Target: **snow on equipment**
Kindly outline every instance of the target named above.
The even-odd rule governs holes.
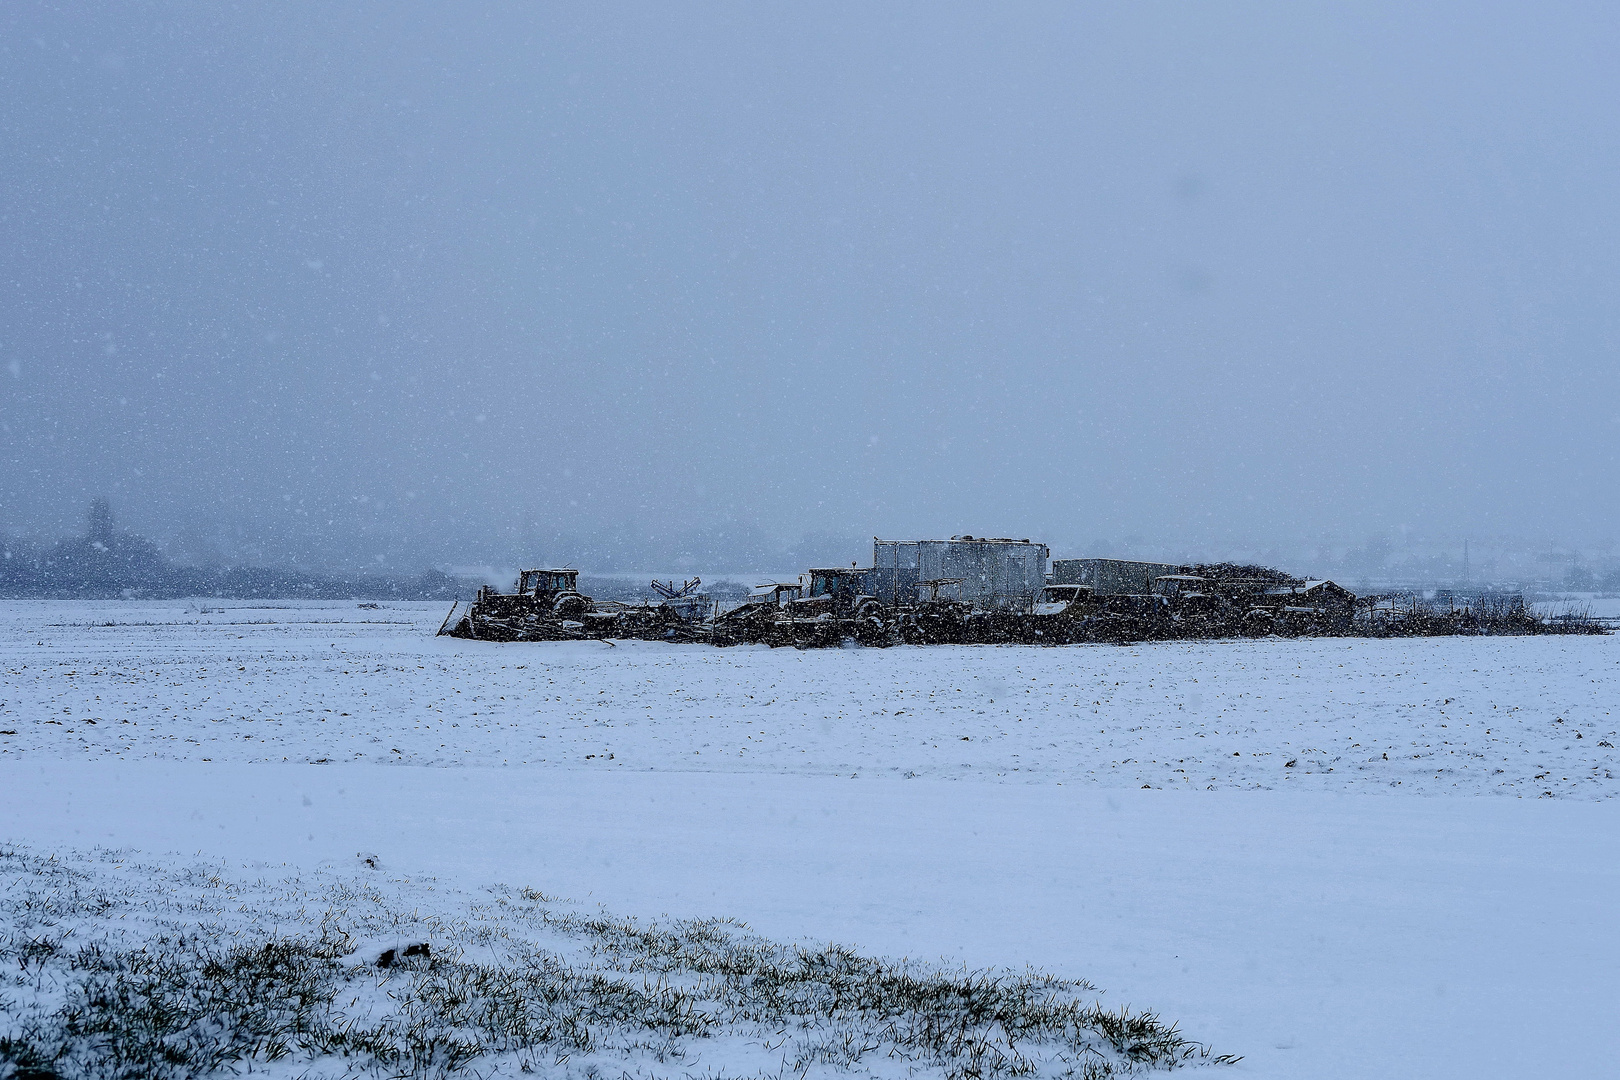
[[[621,638],[813,648],[852,643],[870,646],[944,644],[1060,644],[1271,636],[1405,636],[1438,634],[1604,632],[1595,623],[1538,619],[1517,595],[1492,594],[1460,600],[1450,593],[1430,600],[1406,594],[1359,598],[1333,581],[1301,579],[1268,567],[1224,563],[1184,565],[1115,559],[1060,559],[1046,572],[1049,548],[1033,541],[960,535],[947,540],[874,540],[872,566],[811,568],[795,582],[769,582],[726,609],[699,591],[701,579],[650,583],[658,599],[636,603],[598,602],[578,591],[578,571],[571,569],[522,570],[512,594],[485,587],[465,610],[454,606],[439,633],[494,642]]]

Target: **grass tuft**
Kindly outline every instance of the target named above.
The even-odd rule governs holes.
[[[283,1075],[410,1077],[541,1075],[575,1078],[870,1075],[979,1080],[1022,1077],[1114,1077],[1234,1061],[1184,1037],[1152,1013],[1105,1008],[1093,985],[1036,971],[968,970],[869,957],[843,947],[778,944],[723,918],[655,923],[580,910],[533,890],[492,890],[478,898],[452,900],[424,885],[336,877],[243,885],[208,867],[143,867],[106,851],[69,860],[0,847],[4,913],[0,918],[0,1080],[86,1078],[175,1080],[274,1070]],[[432,948],[395,948],[389,966],[356,961],[362,940],[427,931]],[[424,918],[423,906],[454,912]]]

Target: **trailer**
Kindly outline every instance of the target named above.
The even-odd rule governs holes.
[[[1188,568],[1175,564],[1104,558],[1056,559],[1052,563],[1051,585],[1088,585],[1096,596],[1152,593],[1154,581],[1162,577],[1183,574]]]

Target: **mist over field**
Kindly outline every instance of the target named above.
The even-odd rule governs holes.
[[[65,6],[21,1],[0,12],[0,532],[42,543],[77,533],[93,496],[176,561],[407,571],[567,559],[596,570],[783,569],[862,556],[871,536],[1031,535],[1063,554],[1269,558],[1311,571],[1423,562],[1425,575],[1457,574],[1465,538],[1519,577],[1603,576],[1614,561],[1620,386],[1614,304],[1620,233],[1610,194],[1616,168],[1617,14],[1608,4],[884,6],[289,4],[266,8],[171,2]]]
[[[1620,6],[1589,1],[848,3],[9,0],[0,25],[0,1080],[307,1078],[998,1080],[1601,1077],[1620,1059],[1620,304]]]

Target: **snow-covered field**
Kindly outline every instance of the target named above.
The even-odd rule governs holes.
[[[1607,798],[1620,792],[1616,732],[1620,727],[1620,637],[1460,638],[1405,640],[1234,641],[1056,648],[909,647],[886,650],[715,649],[641,642],[490,644],[433,637],[443,605],[390,604],[373,611],[346,605],[99,605],[15,602],[0,606],[0,754],[15,758],[503,765],[567,768],[994,779],[1182,789],[1247,788]]]
[[[1245,1055],[1229,1076],[1602,1076],[1620,1055],[1620,945],[1612,931],[1620,868],[1620,784],[1615,778],[1620,637],[1184,643],[1113,647],[784,651],[596,643],[493,645],[432,638],[441,605],[0,603],[0,836],[38,851],[128,847],[153,860],[206,856],[254,874],[352,870],[356,851],[377,852],[388,874],[474,891],[500,881],[644,917],[734,916],[778,940],[841,940],[868,953],[994,966],[1032,964],[1098,985],[1105,1003],[1155,1010],[1216,1052]]]
[[[728,919],[640,921],[524,889],[491,887],[473,893],[387,874],[370,855],[350,869],[239,878],[230,866],[198,860],[179,866],[132,860],[125,852],[46,853],[0,847],[0,879],[7,886],[0,926],[6,961],[0,982],[6,1013],[0,1044],[0,1074],[12,1080],[86,1076],[163,1080],[249,1072],[287,1078],[490,1076],[539,1072],[587,1080],[606,1075],[792,1075],[803,1077],[949,1075],[1101,1078],[1226,1061],[1154,1017],[1104,1004],[1091,984],[1027,971],[970,972],[941,965],[865,957],[841,947],[775,943]]]

